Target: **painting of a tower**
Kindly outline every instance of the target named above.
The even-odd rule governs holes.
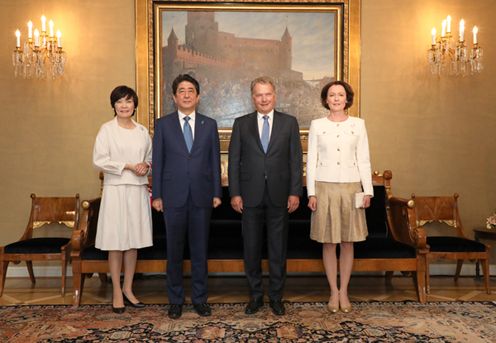
[[[304,99],[315,97],[317,85],[333,77],[332,59],[327,59],[327,65],[316,80],[313,75],[309,81],[301,70],[294,70],[294,45],[296,40],[293,36],[291,22],[281,13],[279,22],[286,20],[285,25],[268,25],[260,16],[253,29],[238,33],[229,23],[237,20],[240,24],[250,18],[246,13],[230,12],[217,19],[215,11],[188,11],[175,13],[170,17],[163,20],[170,25],[163,28],[162,67],[162,116],[174,110],[171,89],[172,80],[180,73],[189,73],[199,80],[201,85],[201,94],[200,110],[216,119],[220,127],[230,127],[235,118],[252,110],[249,88],[252,79],[262,75],[268,75],[275,79],[277,85],[278,109],[296,115],[300,121],[300,125],[307,126],[313,116],[322,114],[318,101],[310,101]],[[270,29],[270,34],[257,31]],[[279,33],[275,33],[276,27],[280,28]],[[296,32],[298,25],[293,25]]]

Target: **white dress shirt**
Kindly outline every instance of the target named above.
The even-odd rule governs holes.
[[[190,119],[188,122],[191,128],[193,139],[194,141],[195,133],[195,126],[196,112],[194,111],[189,115]],[[183,119],[187,116],[185,114],[178,110],[178,116],[181,129],[183,132],[184,135],[184,126],[185,120]]]
[[[259,134],[260,139],[262,135],[262,133],[264,120],[263,118],[265,115],[258,112],[257,113],[257,119]],[[272,111],[267,114],[266,114],[269,118],[268,117],[269,129],[269,142],[270,140],[271,134],[273,125],[274,111],[273,109]]]
[[[349,116],[346,121],[338,122],[331,121],[326,117],[312,120],[310,127],[308,141],[307,167],[306,171],[307,183],[307,190],[309,196],[315,195],[315,181],[334,182],[344,183],[353,182],[361,182],[364,192],[368,195],[373,196],[373,190],[370,159],[369,152],[368,140],[364,119]]]

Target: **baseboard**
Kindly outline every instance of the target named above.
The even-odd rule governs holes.
[[[61,274],[61,268],[58,266],[33,266],[33,270],[36,277],[59,277]],[[456,268],[456,264],[430,264],[430,272],[432,276],[447,275],[454,275]],[[7,277],[28,277],[29,275],[25,265],[16,266],[10,265],[7,271]],[[461,273],[462,276],[475,276],[475,264],[471,263],[467,263],[463,265]],[[490,275],[495,276],[496,274],[496,265],[490,265]],[[371,273],[367,272],[356,272],[353,274],[362,275],[360,274],[370,275]],[[67,276],[72,277],[72,271],[70,267],[67,270]],[[212,275],[221,275],[224,273],[212,273]],[[380,273],[372,273],[373,274],[382,274]],[[482,275],[482,270],[479,271]],[[240,275],[244,275],[241,272]]]
[[[33,270],[35,277],[61,277],[61,266],[37,266],[33,262]],[[9,265],[7,272],[7,277],[29,277],[26,265],[22,264],[18,266]],[[72,269],[67,267],[67,276],[72,278]]]

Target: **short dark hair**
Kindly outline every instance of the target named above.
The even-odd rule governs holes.
[[[134,116],[136,109],[138,106],[138,97],[135,91],[131,88],[127,86],[123,85],[115,87],[110,95],[110,102],[116,116],[115,109],[115,103],[122,98],[124,98],[128,99],[132,98],[134,105],[135,109],[133,113]]]
[[[172,84],[172,86],[173,94],[176,95],[178,86],[181,82],[186,81],[192,83],[194,86],[198,95],[200,94],[200,86],[198,81],[190,75],[188,74],[179,74],[174,80]]]
[[[346,95],[346,101],[345,108],[343,109],[347,109],[352,106],[354,97],[354,93],[352,88],[349,84],[345,82],[340,80],[335,80],[337,81],[332,81],[328,83],[322,88],[321,93],[321,102],[323,106],[327,109],[329,109],[329,105],[327,103],[327,97],[330,86],[331,87],[335,85],[341,85],[345,89]]]

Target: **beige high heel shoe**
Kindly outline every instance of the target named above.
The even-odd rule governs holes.
[[[331,301],[331,297],[328,302],[327,307],[330,312],[334,314],[338,312],[339,310],[339,305],[337,306],[332,305]]]
[[[341,306],[341,299],[340,301],[340,308],[341,312],[346,313],[347,313],[351,312],[352,308],[351,302],[348,306]]]

